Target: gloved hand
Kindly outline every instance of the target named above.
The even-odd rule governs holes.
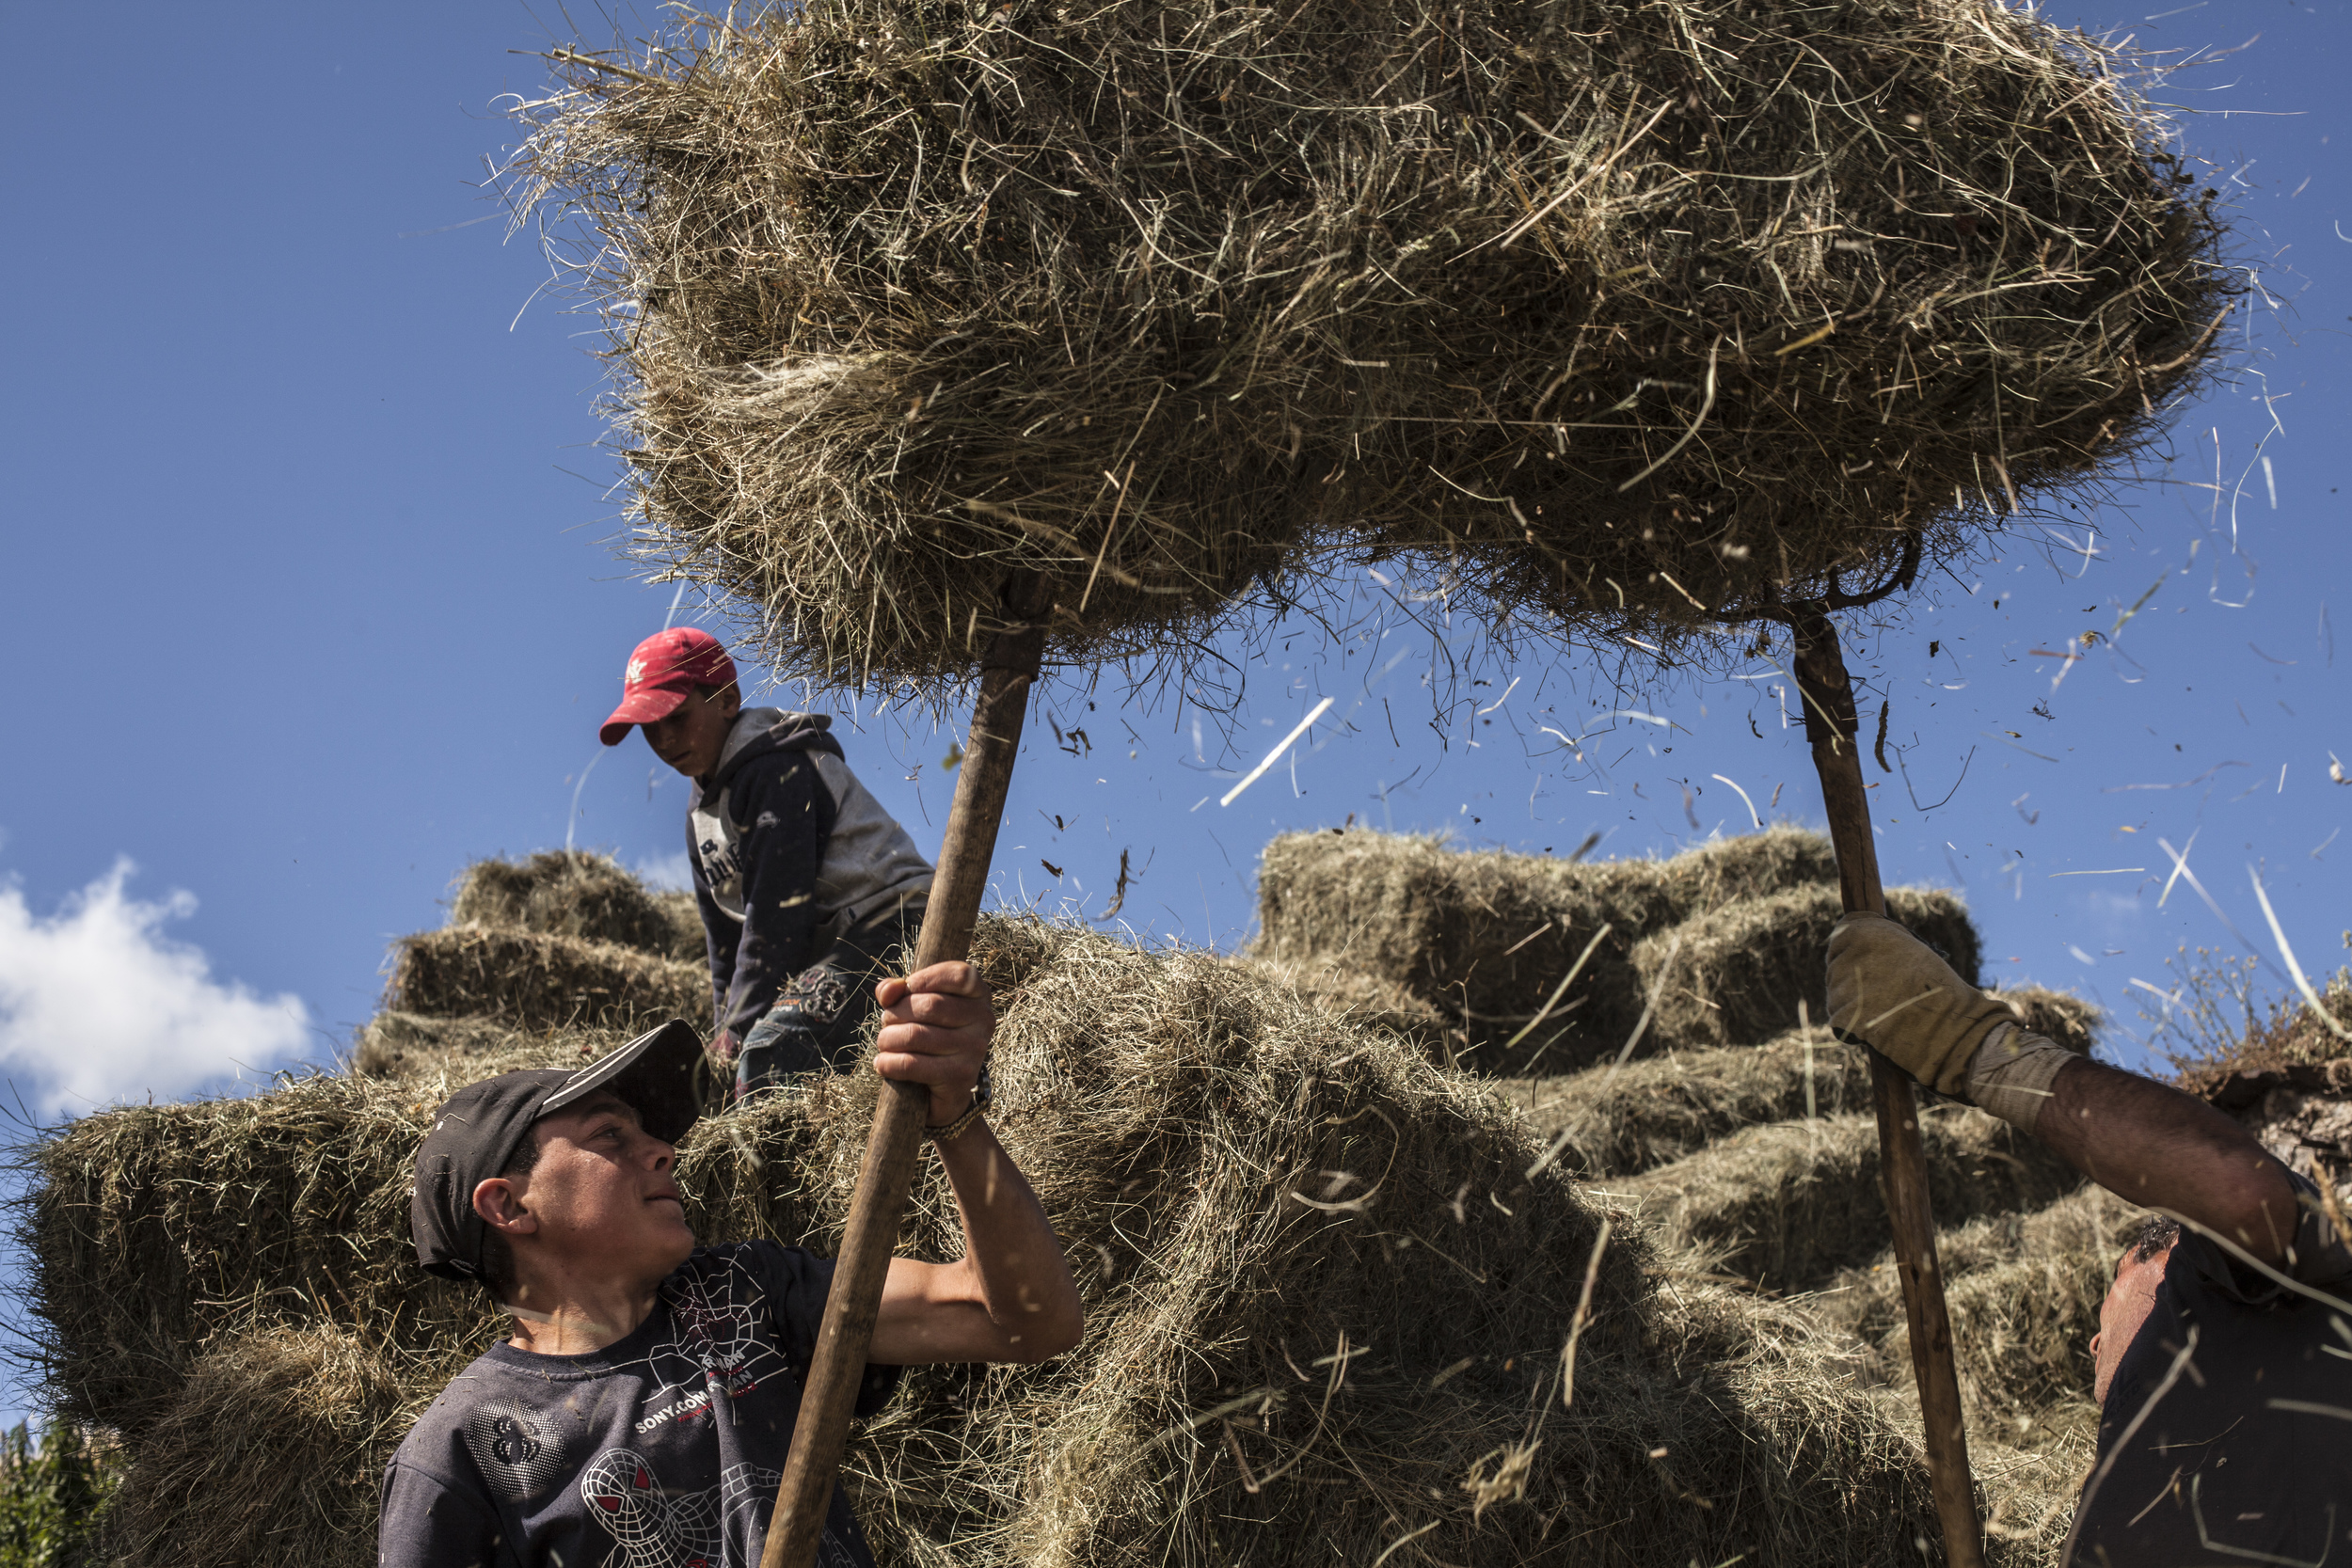
[[[1940,1094],[1967,1102],[1968,1069],[1978,1051],[1997,1027],[2017,1022],[2011,1008],[1963,981],[1933,952],[1896,922],[1883,915],[1857,912],[1845,915],[1833,930],[1828,946],[1828,995],[1831,1025],[1842,1037],[1863,1041]]]

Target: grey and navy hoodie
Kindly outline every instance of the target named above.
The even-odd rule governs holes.
[[[933,873],[903,829],[849,770],[826,716],[762,707],[743,710],[731,730],[714,771],[701,780],[688,817],[688,850],[712,971],[716,1024],[740,1040],[775,1002],[788,981],[820,957],[834,939],[876,917],[922,906]]]

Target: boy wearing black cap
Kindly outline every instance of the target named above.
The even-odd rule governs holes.
[[[421,1267],[445,1277],[483,1281],[513,1319],[513,1335],[475,1360],[420,1418],[388,1466],[379,1539],[380,1568],[516,1568],[542,1563],[618,1568],[748,1568],[758,1560],[830,1281],[832,1262],[769,1241],[696,1246],[673,1174],[674,1144],[693,1121],[700,1044],[690,1027],[674,1022],[579,1071],[516,1072],[468,1086],[441,1108],[417,1156],[411,1224]],[[1081,1307],[1058,1243],[1026,1181],[981,1118],[987,1097],[977,1087],[993,1021],[985,985],[966,963],[946,963],[882,985],[877,1071],[929,1086],[934,1141],[956,1197],[967,1250],[950,1265],[893,1259],[875,1329],[861,1415],[880,1407],[903,1364],[1045,1360],[1077,1343]],[[830,1568],[870,1568],[871,1558],[840,1492],[832,1497],[818,1561]]]
[[[766,707],[741,708],[735,666],[718,641],[697,627],[660,631],[638,644],[626,667],[623,700],[599,729],[604,745],[616,745],[639,725],[659,758],[694,783],[687,822],[689,858],[712,970],[718,1056],[734,1064],[739,1094],[773,1084],[788,1074],[852,1069],[873,987],[893,951],[907,943],[929,894],[933,870],[903,830],[849,768],[826,716]]]

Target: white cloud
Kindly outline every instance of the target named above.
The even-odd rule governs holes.
[[[669,854],[645,858],[638,861],[633,869],[640,879],[655,891],[691,891],[692,887],[691,872],[687,852],[681,848]]]
[[[0,1063],[42,1116],[74,1113],[149,1095],[175,1097],[243,1066],[265,1066],[282,1059],[309,1040],[309,1011],[297,996],[259,997],[242,983],[215,981],[203,951],[167,935],[164,924],[194,913],[195,895],[176,889],[159,902],[139,901],[124,891],[135,867],[127,859],[66,900],[53,916],[35,916],[18,886],[0,883]]]

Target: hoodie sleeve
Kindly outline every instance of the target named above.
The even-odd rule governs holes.
[[[728,1029],[726,1003],[735,974],[737,949],[735,922],[722,910],[713,895],[699,851],[693,820],[691,815],[686,823],[686,853],[697,907],[706,937],[707,957],[712,979],[714,1033]]]
[[[834,803],[806,754],[791,750],[754,760],[731,784],[732,802],[743,826],[743,895],[746,913],[721,1003],[718,1023],[740,1040],[773,1005],[787,982],[815,958],[815,932],[827,916],[818,897],[818,876],[835,814]],[[722,966],[714,954],[714,978]]]

